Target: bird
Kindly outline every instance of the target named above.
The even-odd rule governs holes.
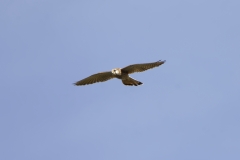
[[[134,64],[127,66],[123,68],[115,68],[110,71],[102,72],[94,74],[88,77],[73,83],[76,86],[80,86],[87,85],[100,82],[104,82],[111,79],[116,78],[122,80],[122,82],[124,85],[131,86],[135,86],[142,85],[143,83],[130,77],[129,74],[131,74],[137,72],[142,72],[152,68],[157,67],[165,63],[167,61],[165,60],[159,60],[159,61],[151,63]]]

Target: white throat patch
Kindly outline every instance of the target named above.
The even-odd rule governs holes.
[[[118,69],[112,69],[112,73],[118,75],[122,74],[120,73],[122,72]]]

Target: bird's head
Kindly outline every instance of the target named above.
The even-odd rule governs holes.
[[[115,75],[121,75],[121,69],[119,68],[114,68],[116,69],[112,69],[112,73]]]

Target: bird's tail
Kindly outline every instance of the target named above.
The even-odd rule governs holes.
[[[130,77],[128,79],[124,79],[123,78],[122,83],[125,85],[134,86],[132,85],[136,86],[144,84],[143,83],[134,79]]]

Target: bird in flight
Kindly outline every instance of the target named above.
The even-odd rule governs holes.
[[[143,83],[132,78],[128,75],[136,72],[142,72],[152,68],[157,67],[165,63],[166,62],[165,60],[163,61],[159,60],[159,61],[151,63],[136,64],[130,65],[126,67],[122,68],[117,68],[113,69],[110,71],[94,74],[86,78],[76,82],[76,83],[73,84],[77,86],[87,85],[99,82],[103,82],[109,80],[113,78],[117,78],[122,80],[122,82],[124,85],[133,86],[137,86],[143,84]]]

